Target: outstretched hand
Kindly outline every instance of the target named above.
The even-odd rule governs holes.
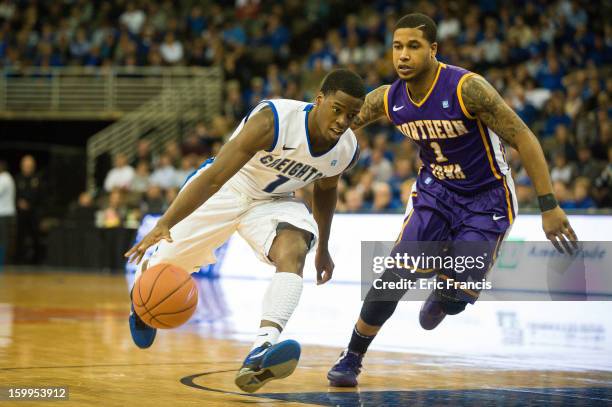
[[[315,260],[315,265],[317,273],[317,286],[325,283],[331,279],[335,265],[328,250],[324,249],[318,248],[316,253]]]
[[[169,228],[162,223],[159,222],[141,241],[136,244],[123,255],[127,258],[129,263],[134,262],[135,264],[139,264],[145,254],[147,249],[163,239],[169,242],[173,242]]]
[[[558,206],[553,209],[546,211],[542,213],[542,226],[547,238],[548,238],[559,252],[563,254],[565,249],[566,254],[572,254],[574,249],[575,250],[579,249],[577,243],[578,239],[567,218],[566,213]]]

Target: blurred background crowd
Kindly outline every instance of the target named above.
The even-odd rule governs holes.
[[[143,213],[162,212],[176,195],[186,176],[208,157],[213,156],[241,118],[261,99],[279,97],[311,101],[324,75],[332,68],[347,67],[361,73],[369,90],[396,80],[391,61],[392,26],[401,15],[417,11],[430,15],[438,24],[438,60],[474,71],[486,77],[540,139],[548,159],[555,191],[563,209],[612,208],[612,147],[610,126],[612,79],[610,72],[612,53],[612,28],[609,2],[569,0],[396,1],[292,0],[281,2],[250,0],[214,1],[124,0],[102,1],[80,0],[46,1],[0,0],[0,65],[14,76],[24,67],[85,66],[221,66],[225,76],[223,113],[209,122],[200,121],[179,140],[168,142],[160,151],[153,151],[146,138],[139,141],[136,158],[118,155],[98,191],[83,192],[68,213],[68,219],[108,227],[135,225]],[[402,211],[420,164],[414,145],[389,124],[382,121],[358,133],[362,152],[358,165],[341,180],[338,212]],[[535,193],[516,152],[508,147],[508,159],[513,171],[521,210],[537,207]],[[25,196],[17,187],[17,203]],[[306,190],[299,193],[308,201],[310,192]]]

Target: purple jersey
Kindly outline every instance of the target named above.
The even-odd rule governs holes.
[[[405,81],[397,79],[386,92],[384,100],[387,116],[404,135],[412,139],[420,148],[420,157],[423,163],[422,171],[432,175],[439,183],[453,191],[465,194],[472,194],[495,187],[503,186],[507,192],[508,206],[510,206],[510,195],[507,184],[510,171],[504,156],[504,148],[498,137],[479,120],[468,112],[463,103],[461,95],[461,87],[465,79],[474,74],[462,68],[440,63],[433,84],[421,102],[416,103],[411,100]]]

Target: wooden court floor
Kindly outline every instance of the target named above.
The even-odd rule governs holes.
[[[433,406],[562,405],[575,406],[612,405],[612,374],[608,372],[528,371],[481,369],[474,365],[450,364],[442,357],[380,352],[369,353],[359,389],[343,390],[328,387],[325,375],[341,349],[304,345],[300,366],[292,376],[284,380],[270,383],[254,395],[242,394],[233,384],[234,374],[249,348],[249,344],[228,340],[223,329],[212,329],[208,332],[193,324],[179,330],[162,332],[151,349],[141,350],[132,345],[127,324],[129,305],[123,276],[60,272],[39,272],[5,269],[0,275],[0,387],[69,386],[69,400],[58,405],[149,406],[225,406],[230,405],[255,406]],[[13,403],[0,400],[0,405],[44,405],[42,401]]]

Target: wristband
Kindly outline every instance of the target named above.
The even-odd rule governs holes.
[[[543,212],[556,208],[558,205],[558,203],[554,195],[555,194],[549,193],[551,194],[541,195],[543,196],[538,196],[538,201],[541,212]]]

